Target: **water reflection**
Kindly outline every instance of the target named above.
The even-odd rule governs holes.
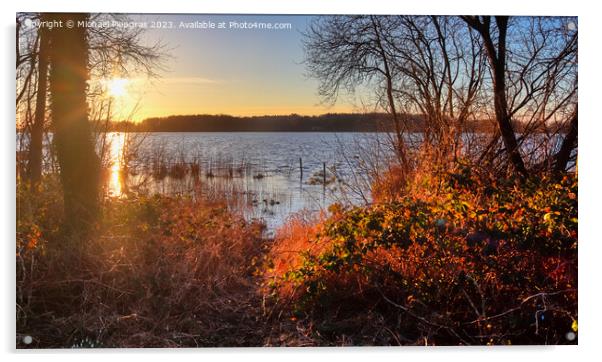
[[[122,177],[123,173],[123,157],[126,134],[124,133],[111,133],[107,135],[109,138],[107,141],[109,145],[109,161],[111,165],[109,170],[108,191],[109,196],[115,197],[119,197],[123,196],[123,186],[124,181]]]
[[[105,191],[108,197],[127,197],[138,194],[198,195],[212,199],[225,200],[231,209],[242,212],[249,219],[262,219],[267,225],[269,231],[276,230],[292,213],[302,210],[318,212],[334,202],[357,197],[342,192],[342,183],[350,174],[357,160],[337,157],[339,144],[354,145],[354,135],[315,134],[211,133],[164,133],[144,134],[116,132],[107,134]]]

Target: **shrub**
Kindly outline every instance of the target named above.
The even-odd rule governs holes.
[[[34,337],[30,347],[164,347],[216,345],[257,345],[263,341],[253,324],[261,306],[254,292],[253,263],[263,248],[262,224],[246,222],[242,216],[230,212],[223,202],[180,197],[150,196],[128,199],[108,199],[104,205],[103,217],[95,228],[95,232],[81,249],[72,248],[60,230],[60,200],[55,189],[44,190],[34,197],[24,188],[18,195],[19,210],[17,240],[17,335],[19,347],[25,347],[20,338],[27,335]]]
[[[266,288],[273,298],[274,306],[298,318],[305,318],[315,325],[355,320],[355,327],[346,331],[335,331],[334,338],[340,338],[340,333],[348,333],[356,344],[423,344],[543,344],[575,343],[567,333],[576,333],[577,307],[577,175],[568,175],[559,181],[544,175],[523,182],[479,176],[462,167],[456,171],[422,178],[409,187],[411,192],[395,201],[348,209],[338,206],[331,208],[331,216],[320,225],[309,228],[305,234],[299,229],[292,238],[289,234],[278,235],[270,257],[277,262],[287,261],[288,267],[280,265],[265,272]],[[283,259],[280,252],[292,244],[301,252]],[[365,318],[382,320],[377,329],[366,330]],[[385,329],[388,336],[375,339]]]

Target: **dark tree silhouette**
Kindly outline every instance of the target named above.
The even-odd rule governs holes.
[[[497,29],[497,43],[492,39],[491,16],[484,16],[480,18],[475,16],[464,16],[463,18],[468,25],[480,34],[489,60],[493,81],[493,91],[495,115],[503,141],[511,162],[517,173],[522,176],[527,176],[527,170],[520,152],[519,147],[513,127],[506,94],[506,38],[508,27],[508,16],[496,16],[495,21]]]
[[[98,211],[99,197],[99,160],[95,151],[88,119],[86,97],[88,74],[88,46],[85,27],[76,26],[72,28],[58,27],[49,31],[51,43],[50,60],[50,84],[52,124],[54,134],[53,138],[59,163],[64,195],[65,215],[66,227],[78,233],[87,229]],[[71,21],[75,24],[88,18],[88,14],[52,14],[53,19],[64,22]]]
[[[570,158],[573,151],[576,146],[578,134],[578,114],[576,110],[571,119],[568,132],[558,152],[555,156],[554,171],[558,173],[561,173],[566,170]]]
[[[38,77],[35,112],[33,123],[31,126],[31,134],[28,157],[28,176],[31,184],[35,185],[41,180],[42,166],[42,154],[43,142],[44,122],[46,114],[46,105],[48,70],[49,35],[44,27],[40,27],[39,34],[38,69]],[[40,20],[45,20],[48,15],[43,15]]]

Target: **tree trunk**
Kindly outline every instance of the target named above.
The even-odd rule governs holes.
[[[578,135],[578,115],[576,110],[571,120],[569,132],[567,134],[564,139],[560,149],[555,156],[554,172],[561,173],[565,171],[576,142]]]
[[[49,33],[51,37],[50,66],[50,85],[53,138],[57,153],[64,195],[65,219],[65,226],[76,233],[86,232],[97,214],[99,206],[99,160],[95,151],[88,118],[86,97],[88,74],[88,47],[85,27],[76,26],[78,22],[87,20],[88,14],[53,14],[53,19],[62,21],[63,27],[53,28]],[[67,23],[75,24],[73,28],[65,27]]]
[[[38,79],[36,101],[36,105],[33,123],[31,127],[29,148],[28,171],[29,180],[31,185],[37,185],[41,179],[42,167],[43,137],[44,125],[46,110],[47,82],[48,76],[48,65],[49,37],[44,28],[40,28],[39,34],[40,38],[40,42],[38,56]]]
[[[496,21],[498,28],[498,32],[497,57],[494,52],[488,51],[491,64],[492,62],[494,95],[494,104],[496,116],[502,137],[511,162],[517,172],[522,176],[526,176],[527,172],[520,152],[509,114],[506,96],[506,84],[505,80],[506,62],[506,35],[508,23],[508,17],[496,17]],[[490,44],[492,39],[488,36]]]
[[[508,26],[508,16],[497,16],[495,19],[498,31],[497,51],[491,36],[490,24],[491,18],[486,16],[482,22],[472,17],[463,17],[466,23],[478,32],[481,36],[486,50],[492,73],[493,79],[493,84],[494,106],[496,118],[505,148],[511,163],[517,173],[522,177],[527,176],[527,170],[524,164],[513,127],[507,101],[506,92],[506,37]]]

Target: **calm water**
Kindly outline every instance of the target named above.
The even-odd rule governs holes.
[[[291,214],[304,210],[310,213],[319,212],[335,202],[358,204],[370,202],[370,174],[384,168],[393,155],[387,140],[390,135],[379,133],[280,133],[198,133],[188,132],[184,133],[109,133],[104,140],[97,143],[99,154],[103,155],[106,194],[111,197],[127,197],[129,193],[202,194],[207,197],[226,198],[231,208],[243,212],[248,219],[261,219],[267,224],[269,233],[275,231]],[[560,136],[547,141],[542,139],[523,143],[525,151],[542,147],[546,149],[558,149],[561,140]],[[481,136],[467,134],[465,148],[473,147],[467,139]],[[411,142],[415,138],[419,142],[420,134],[409,135],[406,141]]]
[[[248,218],[259,218],[265,221],[271,233],[292,213],[302,210],[316,213],[336,201],[359,203],[369,201],[369,186],[361,181],[364,177],[358,152],[380,136],[376,134],[346,133],[153,133],[148,134],[124,133],[110,133],[105,147],[109,150],[109,174],[107,178],[107,192],[110,196],[121,197],[125,195],[125,191],[173,194],[189,193],[195,190],[211,195],[224,195],[229,199],[230,205],[243,211]],[[346,185],[352,185],[355,191],[351,193]],[[125,163],[129,169],[123,172]]]

